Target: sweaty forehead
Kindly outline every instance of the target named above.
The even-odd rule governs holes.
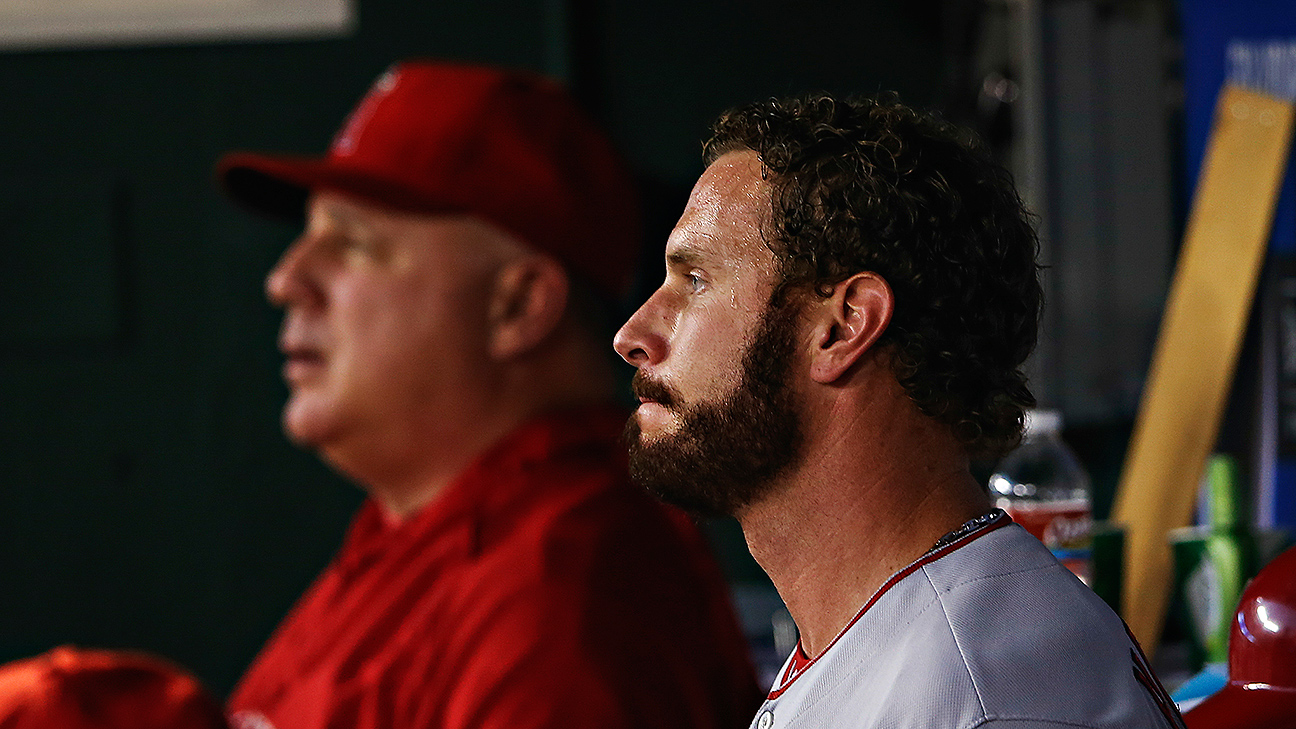
[[[769,210],[769,191],[767,183],[761,178],[761,166],[757,152],[744,150],[726,153],[711,164],[699,179],[693,190],[672,238],[687,237],[690,244],[718,248],[717,253],[735,254],[745,256],[760,255],[765,249],[760,230]]]

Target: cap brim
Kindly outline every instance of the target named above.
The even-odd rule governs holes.
[[[378,176],[364,170],[348,167],[327,158],[318,158],[238,152],[226,155],[217,163],[217,178],[222,188],[231,199],[250,209],[274,217],[301,220],[311,191],[321,189],[337,191],[377,204],[405,211],[430,213],[463,211],[461,207],[396,180]]]
[[[1267,687],[1248,688],[1243,685],[1230,683],[1183,714],[1188,729],[1296,729],[1296,690]]]

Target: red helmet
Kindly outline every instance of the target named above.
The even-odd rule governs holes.
[[[1184,714],[1189,729],[1296,729],[1296,547],[1288,549],[1263,568],[1244,590],[1230,634],[1228,661],[1229,680],[1224,687]]]

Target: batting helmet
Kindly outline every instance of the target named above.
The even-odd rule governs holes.
[[[1228,682],[1224,687],[1187,712],[1184,717],[1189,729],[1296,729],[1296,546],[1285,551],[1263,568],[1244,590],[1230,633],[1228,660]]]

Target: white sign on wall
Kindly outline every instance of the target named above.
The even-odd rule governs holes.
[[[338,36],[351,32],[355,22],[354,0],[0,0],[0,50],[46,49],[191,42]]]

